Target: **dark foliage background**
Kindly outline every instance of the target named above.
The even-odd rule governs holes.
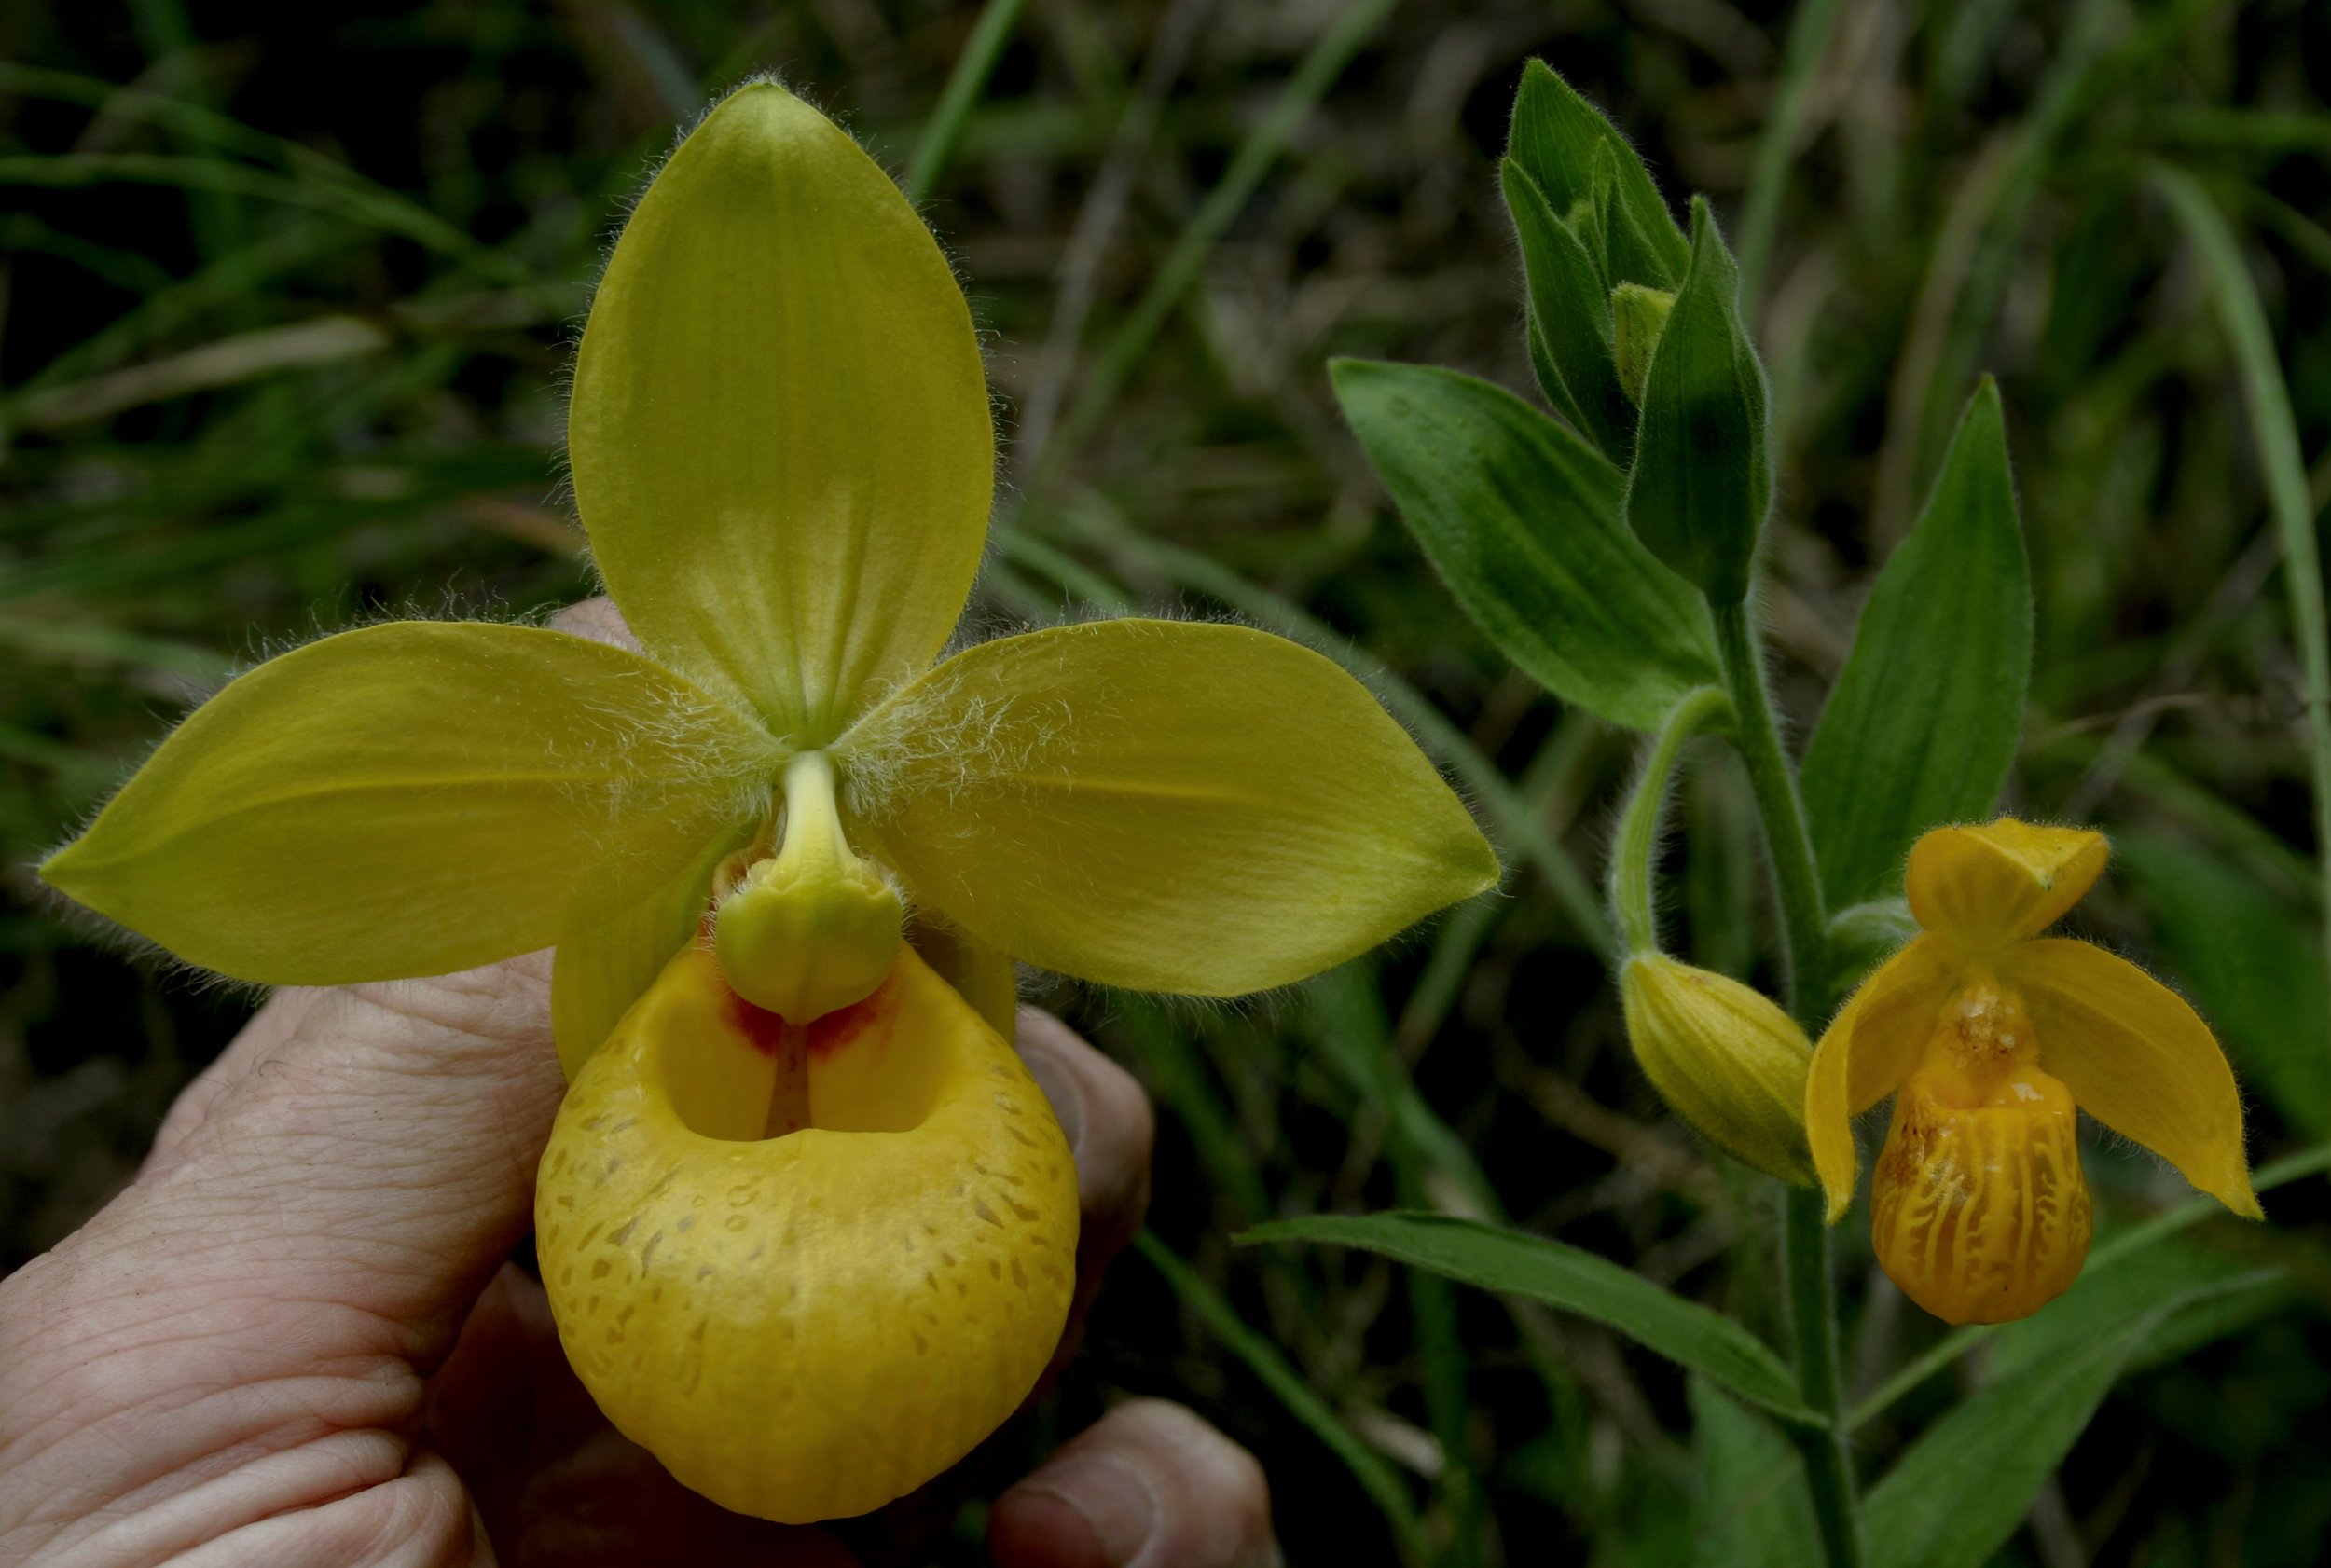
[[[1425,571],[1334,409],[1322,365],[1335,352],[1442,362],[1526,389],[1517,262],[1493,172],[1521,62],[1541,54],[1629,128],[1670,192],[1709,191],[1744,256],[1773,395],[1783,502],[1762,592],[1800,730],[1841,658],[1869,575],[1908,525],[1952,420],[1981,369],[2002,376],[2039,602],[2037,684],[2011,805],[2107,826],[2122,858],[2090,927],[2180,983],[2218,1023],[2251,1091],[2258,1158],[2331,1135],[2321,898],[2294,639],[2241,384],[2199,264],[2149,181],[2163,162],[2197,173],[2240,232],[2289,387],[2317,514],[2331,492],[2331,9],[2300,4],[1845,0],[1801,16],[1730,0],[1032,2],[927,203],[986,328],[1009,478],[978,612],[1001,624],[1137,604],[1243,616],[1362,654],[1397,708],[1478,798],[1493,770],[1543,842],[1515,843],[1506,893],[1299,992],[1215,1012],[1038,987],[1137,1067],[1162,1104],[1155,1243],[1195,1264],[1177,1288],[1128,1256],[1052,1424],[1062,1429],[1128,1390],[1185,1397],[1267,1457],[1293,1561],[1391,1561],[1369,1496],[1219,1323],[1226,1303],[1416,1495],[1450,1560],[1676,1563],[1715,1550],[1681,1382],[1599,1329],[1429,1286],[1356,1257],[1230,1245],[1256,1218],[1400,1203],[1505,1213],[1769,1325],[1772,1245],[1760,1190],[1668,1121],[1627,1055],[1590,924],[1609,801],[1631,745],[1506,670]],[[558,474],[563,368],[611,224],[672,132],[724,84],[775,68],[903,168],[978,14],[937,0],[442,0],[323,6],[30,1],[0,20],[0,1269],[51,1245],[125,1181],[175,1089],[230,1037],[251,999],[172,977],[54,915],[24,868],[84,816],[186,702],[268,649],[383,611],[521,614],[588,591]],[[2272,1196],[2275,1232],[2204,1225],[2194,1247],[2279,1261],[2288,1277],[2121,1385],[2004,1561],[2018,1563],[2311,1563],[2329,1526],[2331,1206],[2319,1179]],[[1755,829],[1741,779],[1709,754],[1678,812],[1672,918],[1700,963],[1753,975],[1768,949]],[[1864,1392],[1937,1331],[1874,1276],[1857,1225],[1843,1232],[1853,1380]],[[2109,1218],[2150,1212],[2183,1190],[2150,1161],[2097,1142],[2090,1171]],[[1948,1398],[1960,1368],[1861,1431],[1869,1475]]]

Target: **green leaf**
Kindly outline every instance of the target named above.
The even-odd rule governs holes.
[[[2132,1355],[2160,1321],[2161,1311],[2133,1317],[1984,1388],[1940,1418],[1867,1495],[1863,1514],[1869,1568],[1980,1568],[2020,1525],[2038,1490],[2062,1461]]]
[[[1525,67],[1514,105],[1507,153],[1532,177],[1556,213],[1567,213],[1578,199],[1593,198],[1596,156],[1607,155],[1612,170],[1610,228],[1624,227],[1636,238],[1629,244],[1611,243],[1613,262],[1624,261],[1624,270],[1614,270],[1610,282],[1634,282],[1671,289],[1686,271],[1690,248],[1670,214],[1646,165],[1613,123],[1541,61],[1532,59]]]
[[[2321,962],[2319,928],[2311,913],[2267,890],[2238,868],[2191,845],[2152,834],[2130,834],[2116,840],[2116,850],[2152,913],[2161,960],[2226,1041],[2239,1075],[2263,1091],[2288,1123],[2316,1140],[2331,1133],[2331,1090],[2322,1072],[2322,1043],[2331,1033],[2331,995]]]
[[[1697,1472],[1693,1511],[1694,1561],[1710,1568],[1800,1568],[1821,1561],[1822,1547],[1802,1478],[1802,1463],[1794,1448],[1763,1420],[1705,1381],[1693,1378],[1689,1388]]]
[[[1833,909],[1898,891],[1907,850],[1923,832],[1943,823],[1989,818],[2012,763],[2023,715],[2032,644],[2033,604],[1996,385],[1986,378],[1962,417],[1927,508],[1879,576],[1861,618],[1854,647],[1806,750],[1801,778],[1811,833]]]
[[[1239,1235],[1239,1245],[1307,1241],[1362,1248],[1497,1294],[1515,1295],[1593,1319],[1756,1404],[1799,1423],[1815,1419],[1800,1403],[1794,1376],[1763,1343],[1732,1320],[1685,1300],[1596,1255],[1552,1240],[1469,1220],[1427,1213],[1389,1213],[1367,1216],[1319,1216],[1265,1224]]]
[[[1640,162],[1615,140],[1597,146],[1593,154],[1591,194],[1587,206],[1594,214],[1593,232],[1598,238],[1605,274],[1614,285],[1624,283],[1672,290],[1681,275],[1664,247],[1666,241],[1681,237],[1661,202],[1656,212],[1642,204],[1623,199],[1621,193],[1630,187],[1621,171],[1631,162],[1639,170]],[[1688,267],[1689,244],[1681,253]]]
[[[2153,1246],[2108,1257],[2110,1244],[2070,1292],[2035,1315],[1994,1331],[1989,1384],[1938,1421],[1866,1498],[1864,1519],[1871,1568],[1979,1568],[2018,1526],[2038,1489],[2061,1463],[2116,1380],[2126,1372],[2177,1356],[2284,1304],[2294,1292],[2278,1270],[2248,1269],[2195,1246]]]
[[[1345,360],[1330,366],[1339,400],[1404,519],[1466,612],[1510,659],[1555,695],[1617,724],[1653,730],[1683,695],[1717,679],[1713,626],[1703,603],[1629,534],[1621,519],[1621,475],[1579,436],[1498,387],[1438,367]]]
[[[1772,491],[1765,374],[1738,315],[1738,272],[1704,199],[1693,199],[1691,261],[1646,372],[1635,454],[1625,502],[1626,519],[1652,553],[1718,604],[1733,604],[1745,598]]]
[[[2156,1364],[2228,1334],[2291,1302],[2297,1287],[2282,1270],[2228,1255],[2198,1241],[2169,1237],[2148,1246],[2090,1264],[2071,1290],[2046,1310],[2004,1326],[1993,1338],[1985,1369],[1988,1382],[2007,1381],[2071,1352],[2083,1342],[2142,1317],[2155,1326],[2131,1355],[2127,1370]]]
[[[1632,417],[1617,375],[1609,298],[1599,262],[1569,227],[1556,217],[1539,188],[1510,157],[1501,166],[1502,189],[1523,252],[1529,300],[1534,364],[1540,366],[1540,383],[1559,412],[1615,461],[1622,463],[1632,445]],[[1546,384],[1544,365],[1553,367],[1555,383]]]

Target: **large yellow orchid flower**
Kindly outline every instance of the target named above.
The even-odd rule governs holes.
[[[1891,1093],[1897,1099],[1873,1177],[1873,1239],[1881,1265],[1918,1305],[1951,1323],[2001,1322],[2031,1314],[2076,1279],[2091,1238],[2090,1204],[2077,1152],[2076,1107],[2165,1158],[2197,1187],[2244,1217],[2262,1217],[2244,1159],[2241,1103],[2230,1067],[2209,1028],[2186,1002],[2133,965],[2087,942],[2040,935],[2090,890],[2110,852],[2101,833],[2000,819],[1988,825],[1938,828],[1918,840],[1909,859],[1906,892],[1923,932],[1860,985],[1815,1048],[1806,1088],[1806,1132],[1834,1223],[1851,1204],[1857,1166],[1851,1118]]]
[[[973,585],[991,498],[994,434],[967,302],[929,232],[885,173],[825,117],[773,84],[727,97],[676,150],[629,219],[597,295],[579,355],[570,424],[574,492],[600,573],[642,652],[528,626],[387,624],[330,637],[253,669],[196,712],[44,873],[57,887],[200,966],[269,983],[334,983],[446,972],[555,944],[553,1023],[572,1082],[537,1182],[538,1257],[570,1359],[612,1419],[691,1485],[730,1507],[789,1522],[870,1510],[956,1461],[1024,1399],[1058,1340],[1073,1279],[1077,1186],[1064,1138],[1012,1048],[1014,957],[1110,985],[1222,997],[1293,983],[1495,883],[1496,857],[1431,764],[1356,681],[1317,653],[1247,627],[1126,618],[978,643],[936,663]]]

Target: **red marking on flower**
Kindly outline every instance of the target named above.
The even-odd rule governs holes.
[[[732,1030],[761,1053],[774,1058],[779,1054],[786,1024],[779,1014],[758,1007],[731,990],[723,1000],[725,1020]]]
[[[821,1059],[852,1046],[872,1034],[877,1045],[888,1038],[899,1004],[899,988],[894,969],[892,977],[862,1000],[822,1016],[809,1024],[806,1051],[812,1059]]]

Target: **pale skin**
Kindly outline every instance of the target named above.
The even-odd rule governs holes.
[[[953,1511],[949,1479],[848,1531],[787,1530],[724,1512],[676,1485],[652,1458],[608,1427],[565,1366],[538,1281],[507,1259],[529,1228],[534,1171],[564,1087],[548,1023],[546,953],[447,978],[278,993],[177,1101],[134,1184],[59,1246],[0,1283],[0,1561],[55,1567],[480,1568],[488,1564],[880,1565]],[[995,1498],[987,1540],[998,1568],[1258,1568],[1277,1562],[1263,1473],[1250,1454],[1179,1405],[1143,1399],[1120,1406]],[[1068,1349],[1105,1265],[1138,1226],[1147,1198],[1152,1114],[1133,1080],[1050,1015],[1024,1009],[1016,1043],[1059,1116],[1077,1160],[1083,1231]]]

